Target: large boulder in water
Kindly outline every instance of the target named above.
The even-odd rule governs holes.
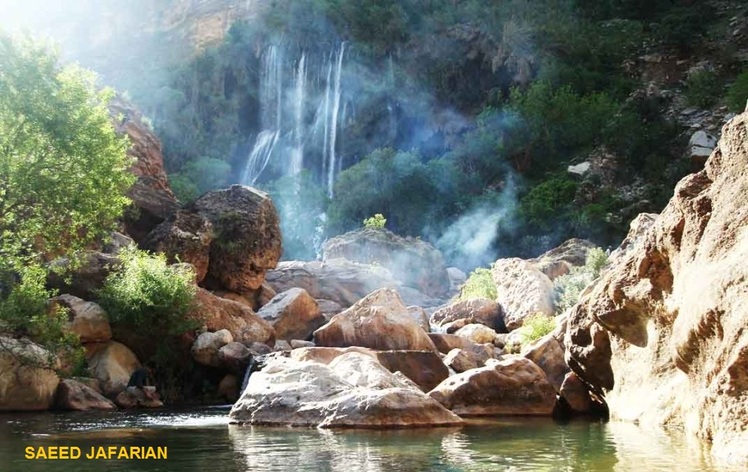
[[[570,312],[565,339],[568,364],[583,381],[605,396],[612,417],[636,422],[643,425],[660,425],[678,429],[712,443],[712,456],[729,461],[748,462],[748,334],[748,230],[748,116],[748,112],[734,118],[723,127],[721,141],[701,171],[687,176],[678,183],[673,197],[660,215],[638,241],[616,259],[599,281],[582,295],[582,299]]]
[[[497,288],[498,295],[497,300],[504,312],[504,321],[509,332],[522,326],[524,318],[539,312],[549,316],[554,315],[554,285],[548,277],[530,262],[518,258],[498,259],[492,266],[491,272],[493,280]]]
[[[55,397],[55,406],[57,409],[77,411],[100,410],[109,410],[116,409],[116,405],[111,401],[92,388],[84,384],[71,379],[65,379],[60,381]]]
[[[367,264],[375,264],[386,268],[402,283],[430,296],[437,297],[445,296],[450,288],[450,282],[442,255],[438,250],[426,242],[416,238],[404,238],[384,229],[367,228],[347,233],[327,240],[323,246],[323,260],[343,258],[352,261]]]
[[[424,350],[437,351],[429,336],[417,322],[411,318],[407,308],[396,291],[389,289],[380,289],[368,295],[348,309],[332,318],[329,323],[314,332],[315,345],[337,347],[360,346],[380,350]]]
[[[210,248],[213,237],[213,226],[203,215],[180,210],[149,233],[141,244],[143,248],[151,251],[164,253],[170,263],[182,262],[191,264],[195,267],[196,282],[200,284],[207,274],[209,265]]]
[[[51,354],[43,348],[27,340],[20,340],[0,335],[0,411],[23,411],[46,410],[52,406],[59,379],[53,369],[42,367],[50,364]]]
[[[428,394],[454,412],[462,416],[527,415],[551,416],[556,400],[556,391],[547,380],[544,372],[529,359],[515,357],[496,362],[489,366],[471,370],[449,377]]]
[[[95,378],[99,379],[104,395],[109,396],[113,396],[124,390],[133,372],[140,367],[140,363],[135,354],[126,346],[115,341],[111,341],[97,346],[93,345],[88,345],[89,349],[88,354],[89,369]]]
[[[231,422],[252,424],[328,427],[356,427],[369,428],[420,427],[458,425],[463,423],[461,419],[424,393],[402,375],[391,373],[375,359],[367,355],[358,353],[348,353],[335,358],[327,365],[316,362],[301,362],[286,358],[277,358],[269,362],[263,370],[252,375],[240,399],[230,411]]]
[[[279,218],[273,203],[267,194],[250,187],[234,185],[227,189],[209,192],[200,197],[188,207],[186,211],[198,213],[210,222],[214,229],[215,238],[210,245],[210,259],[205,284],[210,288],[225,290],[242,294],[252,293],[261,287],[267,271],[276,267],[282,252]]]

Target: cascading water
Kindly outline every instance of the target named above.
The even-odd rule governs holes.
[[[330,135],[329,142],[329,160],[327,168],[328,174],[327,178],[328,190],[328,198],[334,197],[333,190],[336,172],[339,172],[340,163],[336,159],[336,148],[338,120],[341,98],[341,76],[344,53],[345,53],[345,43],[342,43],[339,51],[337,57],[335,72],[334,90],[332,100],[332,108],[329,131]]]
[[[304,154],[304,110],[306,91],[306,55],[302,54],[298,64],[296,76],[296,83],[294,101],[294,143],[291,152],[291,161],[289,170],[291,175],[298,175],[303,168]]]
[[[242,184],[253,185],[268,165],[279,138],[281,130],[282,114],[282,58],[277,46],[271,44],[264,53],[262,59],[262,67],[260,79],[260,121],[262,128],[248,157],[241,180]]]

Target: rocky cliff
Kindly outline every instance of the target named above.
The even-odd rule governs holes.
[[[748,269],[745,264],[748,254],[748,206],[748,112],[731,119],[722,130],[722,138],[702,171],[686,176],[677,186],[673,197],[660,215],[631,248],[614,260],[614,264],[599,281],[588,289],[570,314],[566,334],[566,357],[570,367],[597,393],[605,396],[613,418],[681,429],[713,444],[713,456],[730,461],[748,461],[748,425],[748,317]]]

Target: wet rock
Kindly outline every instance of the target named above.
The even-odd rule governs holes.
[[[543,371],[528,359],[515,357],[500,361],[493,361],[490,366],[470,370],[450,377],[429,393],[431,397],[460,416],[523,415],[532,415],[551,416],[556,399],[555,389],[549,384]]]
[[[83,411],[94,410],[109,410],[116,409],[116,405],[98,392],[84,384],[71,379],[62,379],[58,385],[55,397],[55,408],[63,410]]]
[[[357,353],[349,353],[336,358],[328,365],[315,362],[301,362],[286,358],[272,360],[263,370],[252,375],[240,399],[230,411],[231,422],[255,424],[326,427],[360,427],[373,428],[460,425],[462,420],[415,387],[403,377],[390,372],[372,357]]]
[[[116,395],[114,402],[117,406],[123,409],[146,408],[159,408],[163,406],[154,387],[145,386],[142,390],[136,387],[129,387]]]
[[[425,331],[411,318],[405,305],[396,290],[380,289],[368,295],[348,309],[332,318],[329,323],[314,332],[314,341],[317,346],[341,347],[358,346],[381,350],[437,350]]]
[[[293,288],[277,295],[259,310],[258,314],[274,328],[277,339],[289,340],[294,339],[304,340],[310,338],[313,332],[325,323],[325,319],[322,315],[316,300],[310,296],[306,290],[299,288]]]
[[[573,413],[580,414],[586,414],[590,412],[592,407],[592,401],[588,389],[577,376],[574,372],[568,372],[565,377],[561,385],[559,392],[560,396],[564,399]]]
[[[60,380],[53,369],[35,366],[50,366],[51,354],[42,347],[27,340],[21,340],[0,335],[0,411],[31,411],[48,409],[53,405],[54,396]],[[56,365],[52,361],[51,368]]]

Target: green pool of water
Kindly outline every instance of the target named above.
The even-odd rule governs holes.
[[[204,409],[187,411],[5,414],[0,416],[0,472],[26,472],[56,470],[85,471],[100,470],[123,471],[275,471],[403,471],[665,471],[674,472],[730,470],[710,462],[704,448],[677,436],[646,430],[630,424],[577,421],[561,424],[548,419],[515,418],[472,422],[466,427],[384,431],[350,430],[337,431],[305,429],[255,427],[228,425],[226,409]],[[26,447],[73,446],[80,448],[82,457],[98,446],[147,446],[167,448],[167,460],[92,459],[60,460],[25,459]]]

